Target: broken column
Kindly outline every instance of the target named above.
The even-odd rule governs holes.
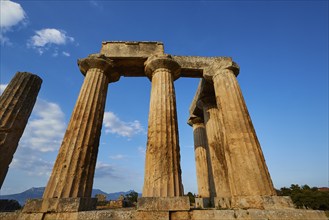
[[[91,199],[92,188],[101,131],[108,85],[111,82],[118,81],[120,76],[113,69],[114,65],[112,61],[107,58],[103,55],[94,54],[86,58],[78,61],[79,68],[85,77],[80,93],[71,117],[51,175],[43,195],[43,204],[40,209],[41,212],[53,211],[58,212],[63,211],[62,208],[66,208],[61,204],[70,203],[70,211],[77,211],[94,209],[96,204],[96,199]],[[27,204],[25,210],[29,209]]]
[[[262,199],[255,198],[261,196],[271,196],[276,195],[265,161],[261,148],[259,143],[238,83],[236,78],[239,68],[230,58],[215,61],[211,66],[204,71],[204,77],[209,80],[213,81],[216,98],[217,106],[222,115],[223,125],[225,129],[225,134],[229,156],[226,161],[228,166],[230,187],[233,196],[232,207],[236,206],[240,208],[257,207]]]
[[[182,197],[182,199],[177,198],[183,196],[183,187],[181,178],[180,155],[180,150],[178,136],[177,116],[176,107],[176,100],[174,86],[174,81],[179,77],[180,71],[180,65],[168,55],[155,55],[148,58],[145,64],[145,73],[152,82],[149,117],[148,128],[148,136],[145,163],[145,171],[143,192],[142,196],[146,198],[139,199],[139,209],[143,209],[145,203],[151,205],[162,204],[166,203],[166,210],[189,209],[189,205],[188,198]],[[159,209],[154,206],[146,209]],[[158,197],[166,197],[163,199],[155,199]],[[183,209],[181,202],[185,206]],[[173,199],[170,203],[169,198]],[[147,197],[153,197],[148,200]],[[188,204],[187,207],[186,200]]]
[[[17,72],[4,91],[0,98],[0,189],[3,183],[14,154],[17,148],[20,139],[23,133],[35,103],[42,83],[42,79],[36,75],[26,72]]]

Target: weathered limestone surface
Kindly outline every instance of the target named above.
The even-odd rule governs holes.
[[[113,41],[106,41],[102,43],[102,47],[100,53],[104,55],[114,61],[116,65],[115,69],[119,72],[121,76],[132,77],[145,77],[144,67],[144,63],[147,59],[149,57],[153,55],[160,55],[164,54],[164,46],[162,42],[135,42]],[[230,59],[227,57],[210,57],[188,56],[171,56],[177,62],[178,62],[181,67],[180,77],[203,78],[203,69],[209,66],[212,62],[216,61]]]
[[[195,198],[195,208],[203,208],[214,207],[213,205],[213,201],[212,201],[213,199],[209,197],[205,198],[199,197],[200,198]]]
[[[113,62],[102,55],[92,55],[85,59],[79,60],[78,64],[85,77],[78,99],[73,112],[60,149],[50,178],[43,196],[44,199],[51,198],[90,198],[92,190],[93,180],[100,137],[108,84],[119,79],[119,75],[113,72]]]
[[[239,196],[237,197],[232,197],[231,200],[231,207],[229,208],[236,209],[258,209],[265,210],[263,209],[273,210],[278,209],[276,210],[287,209],[294,209],[295,207],[290,197],[288,196]],[[216,208],[220,208],[222,198],[215,198]]]
[[[209,173],[211,173],[211,165],[209,159],[210,155],[209,154],[209,149],[207,139],[206,129],[202,118],[198,117],[189,120],[190,126],[191,124],[193,128],[194,140],[194,149],[195,155],[196,171],[198,190],[198,196],[202,197],[203,198],[209,198],[210,196],[210,184],[209,182],[210,178]]]
[[[212,173],[210,176],[213,177],[214,187],[211,191],[211,196],[212,198],[216,197],[229,198],[231,197],[231,193],[228,178],[228,171],[225,152],[227,147],[226,146],[225,131],[222,123],[223,119],[219,109],[217,107],[216,100],[214,96],[209,96],[199,99],[199,105],[203,108],[203,112],[206,129],[209,148],[210,161]],[[227,204],[222,204],[223,208],[231,207],[228,200]]]
[[[137,209],[140,211],[179,211],[190,210],[190,206],[189,197],[185,196],[179,196],[174,197],[146,197],[138,198]]]
[[[180,152],[178,136],[177,116],[176,107],[176,102],[174,86],[174,80],[178,78],[180,69],[179,64],[170,58],[172,57],[165,55],[150,57],[145,64],[145,72],[152,82],[148,128],[148,135],[145,164],[145,171],[143,193],[143,197],[169,197],[182,196],[184,192],[181,179],[180,156]]]
[[[17,72],[0,97],[0,188],[1,188],[14,154],[17,148],[20,139],[23,133],[33,108],[42,83],[42,79],[36,75],[26,72]]]
[[[27,213],[35,213],[42,212],[40,213],[53,212],[74,212],[91,210],[95,210],[96,208],[97,199],[95,198],[47,198],[43,199],[29,199],[25,205],[22,211],[22,212]]]
[[[132,219],[141,220],[139,219],[148,220],[152,220],[156,219],[163,220],[241,220],[292,220],[326,220],[328,219],[323,211],[311,210],[302,210],[298,209],[290,210],[285,209],[279,210],[259,210],[255,209],[239,210],[218,210],[214,209],[202,210],[180,211],[138,211],[134,209],[116,209],[114,210],[105,210],[91,211],[73,212],[51,213],[32,213],[10,212],[0,212],[0,219],[13,220],[48,220],[52,219],[71,220],[101,220],[108,219],[123,220]]]
[[[122,57],[135,57],[140,59],[142,58],[146,58],[146,60],[149,56],[156,55],[160,55],[164,54],[164,47],[162,42],[152,42],[148,41],[142,42],[133,42],[113,41],[104,41],[106,42],[102,42],[102,44],[101,53],[105,55],[106,56],[114,58],[115,57],[121,58]]]
[[[249,220],[258,220],[262,219],[275,220],[304,220],[308,219],[309,220],[325,220],[327,219],[323,211],[299,210],[285,210],[287,209],[279,210],[265,210],[250,209],[246,210],[194,210],[190,212],[190,220],[205,220],[203,219],[211,220],[234,220],[238,219]]]
[[[233,196],[259,196],[276,195],[265,161],[263,154],[254,129],[244,100],[236,78],[239,68],[232,60],[226,60],[224,61],[214,62],[211,66],[204,71],[204,77],[209,80],[213,81],[215,91],[217,106],[222,115],[222,119],[225,130],[225,135],[227,143],[229,155],[227,162],[230,187]]]

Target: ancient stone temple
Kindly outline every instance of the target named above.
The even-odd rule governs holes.
[[[49,180],[42,199],[34,199],[27,202],[22,212],[12,214],[0,215],[0,217],[30,219],[178,219],[327,219],[322,211],[296,210],[289,197],[280,197],[276,195],[266,163],[237,80],[239,66],[229,57],[212,57],[174,56],[165,53],[163,44],[159,42],[103,42],[100,53],[91,55],[78,61],[78,65],[85,78]],[[123,77],[148,77],[151,87],[144,183],[142,197],[138,200],[137,209],[95,211],[96,200],[91,197],[92,188],[108,86]],[[187,123],[193,127],[198,192],[197,209],[190,207],[189,199],[184,194],[180,163],[180,153],[174,80],[182,80],[186,77],[199,78],[200,82],[189,110],[190,116]]]

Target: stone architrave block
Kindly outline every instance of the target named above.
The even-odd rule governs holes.
[[[153,55],[159,55],[164,54],[164,48],[163,43],[159,42],[130,42],[114,41],[110,41],[108,42],[103,42],[102,45],[101,53],[109,57],[131,57],[146,58]]]
[[[137,205],[137,210],[142,211],[183,211],[190,210],[190,206],[189,197],[185,196],[181,196],[179,197],[144,197],[138,198]]]

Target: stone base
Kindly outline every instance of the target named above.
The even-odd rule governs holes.
[[[189,197],[185,196],[181,196],[179,197],[144,197],[138,198],[137,205],[137,209],[141,211],[181,211],[190,210],[190,206]]]
[[[211,207],[212,201],[211,203],[210,198],[195,198],[195,208],[207,208]]]
[[[274,209],[272,210],[281,209],[294,209],[295,207],[290,197],[286,196],[241,196],[237,197],[227,198],[219,197],[215,197],[214,200],[215,208],[220,209],[262,209],[260,210],[269,209],[267,210]]]
[[[215,197],[213,200],[213,204],[214,204],[213,206],[217,209],[228,209],[232,208],[232,198],[230,197]]]
[[[150,220],[156,219],[161,220],[206,220],[262,220],[307,220],[328,220],[328,219],[323,211],[303,210],[296,209],[288,210],[287,209],[281,210],[258,210],[254,209],[244,210],[217,210],[213,209],[203,210],[177,211],[139,211],[132,208],[123,208],[125,209],[103,210],[93,211],[73,212],[51,213],[33,213],[11,212],[0,212],[0,219],[13,220],[51,220],[55,219],[68,220],[84,220],[88,219],[97,220],[111,219],[120,220],[136,219]]]
[[[47,199],[29,199],[26,203],[22,211],[24,213],[38,213],[59,212],[57,213],[64,212],[73,212],[84,211],[95,210],[96,208],[97,199],[95,198],[49,198]]]

